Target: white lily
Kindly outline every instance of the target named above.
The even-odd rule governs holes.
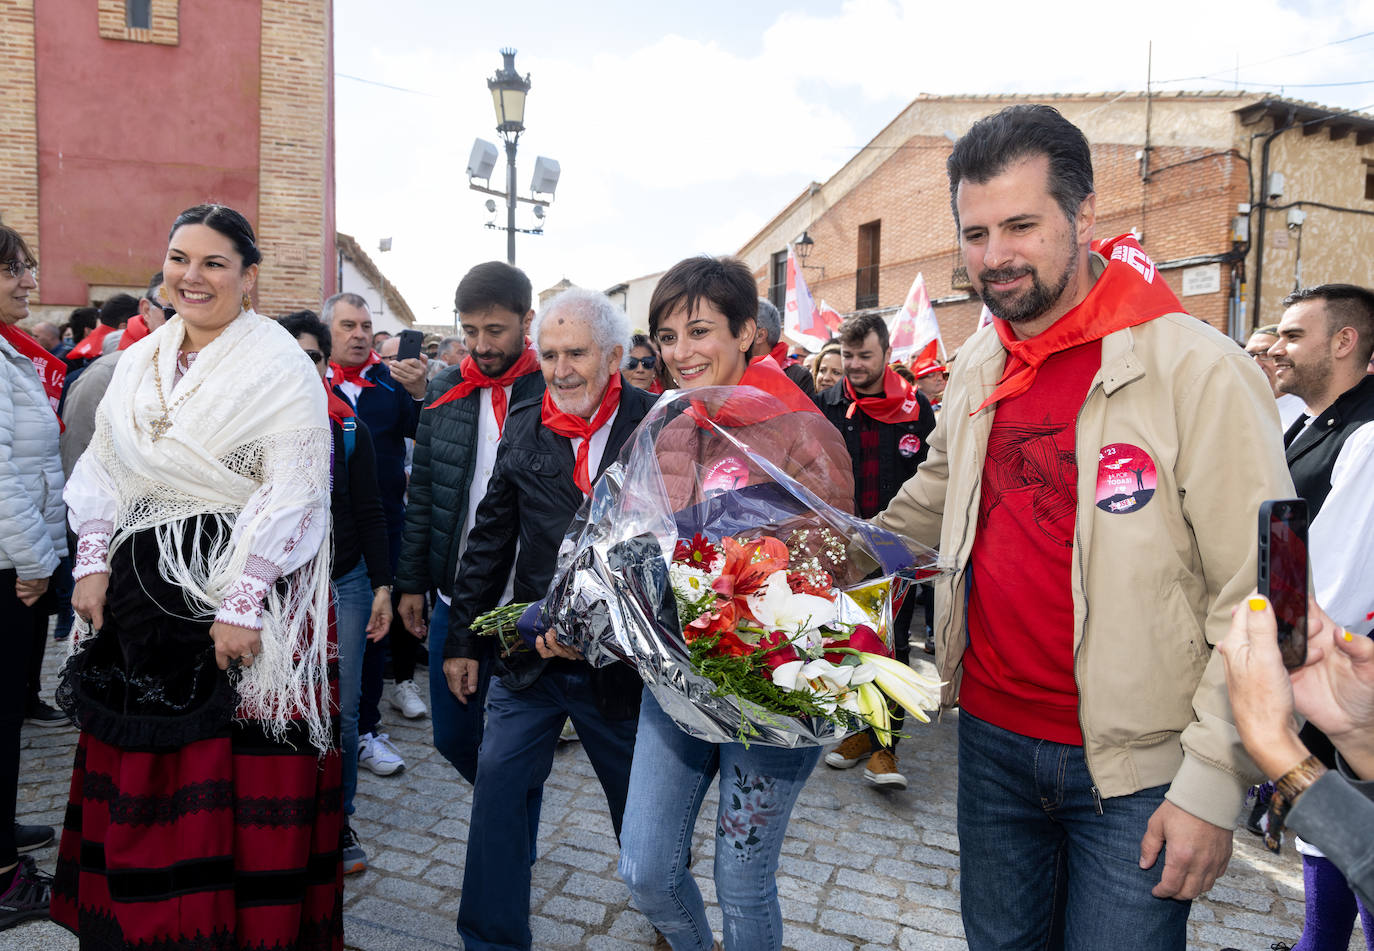
[[[779,630],[792,633],[814,630],[824,625],[834,625],[837,621],[837,607],[830,599],[818,596],[793,592],[788,584],[786,572],[779,570],[769,576],[763,587],[748,596],[749,609],[766,630]]]
[[[863,653],[859,655],[862,661],[873,664],[877,669],[876,683],[879,688],[903,707],[916,719],[924,723],[931,722],[925,712],[937,710],[939,706],[939,689],[942,684],[937,680],[918,673],[907,665],[893,659],[870,653]]]
[[[849,666],[837,666],[822,658],[806,663],[801,672],[803,677],[813,683],[820,681],[818,685],[827,692],[837,693],[848,688],[850,684],[853,672],[856,668]]]
[[[802,672],[805,663],[799,659],[781,664],[773,670],[771,676],[774,684],[784,689],[793,691],[810,687]]]
[[[866,663],[860,663],[859,665],[850,667],[852,674],[850,680],[850,685],[853,686],[870,683],[874,681],[878,672],[876,666]]]
[[[891,742],[890,715],[887,703],[880,689],[872,683],[863,683],[856,688],[855,692],[859,698],[859,716],[872,726],[880,744],[886,748]]]

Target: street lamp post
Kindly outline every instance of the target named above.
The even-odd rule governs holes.
[[[502,49],[503,66],[487,83],[492,96],[498,124],[497,129],[504,141],[507,161],[507,251],[508,263],[515,264],[516,207],[517,203],[516,162],[517,145],[520,134],[524,129],[523,121],[526,98],[531,85],[528,74],[522,79],[514,68],[515,49]]]
[[[518,139],[524,128],[525,101],[530,87],[529,76],[520,77],[514,66],[515,49],[502,49],[503,66],[488,82],[498,123],[497,129],[504,141],[507,161],[506,191],[490,188],[490,180],[498,158],[497,146],[481,139],[475,140],[467,168],[470,189],[506,200],[507,215],[505,225],[497,224],[495,217],[486,224],[487,228],[507,231],[507,257],[509,263],[515,264],[515,237],[517,233],[542,234],[546,216],[546,206],[552,203],[561,172],[559,162],[543,156],[537,156],[530,186],[532,197],[518,196],[516,180],[516,156]],[[516,227],[516,206],[523,201],[532,205],[537,224],[530,229]],[[487,200],[486,207],[494,217],[497,207],[495,201]],[[486,184],[480,185],[474,180],[483,180]]]

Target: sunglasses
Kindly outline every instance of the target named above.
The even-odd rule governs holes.
[[[3,269],[13,278],[21,278],[26,271],[31,272],[36,280],[38,275],[38,269],[36,264],[30,264],[26,262],[16,260],[12,260],[3,264]]]
[[[314,349],[305,349],[304,352],[314,363],[318,364],[324,361],[324,355],[320,350]]]
[[[626,361],[625,370],[634,370],[639,367],[649,370],[653,370],[656,366],[657,358],[653,355],[639,357],[631,357]]]

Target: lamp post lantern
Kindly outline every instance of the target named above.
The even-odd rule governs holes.
[[[524,129],[523,123],[526,98],[531,85],[528,74],[522,79],[514,68],[515,49],[502,49],[503,67],[486,82],[492,95],[498,125],[497,130],[504,140],[507,163],[507,251],[508,263],[515,264],[515,216],[517,200],[516,171],[516,157],[519,135]]]
[[[515,263],[515,233],[542,234],[546,205],[551,204],[560,174],[559,163],[543,156],[537,157],[531,188],[532,193],[541,197],[523,197],[518,195],[516,179],[516,159],[518,140],[524,129],[525,103],[531,85],[529,75],[521,77],[514,67],[515,49],[502,49],[503,65],[487,82],[497,120],[497,130],[504,142],[507,162],[506,190],[502,191],[490,187],[490,181],[498,156],[497,146],[479,139],[475,141],[467,167],[470,189],[505,199],[507,213],[505,226],[497,224],[494,217],[485,227],[507,231],[507,258],[510,265]],[[532,229],[516,228],[516,206],[521,200],[534,205],[534,214],[539,223]],[[495,215],[496,203],[490,200],[485,205]],[[485,180],[486,185],[475,184],[476,179]]]

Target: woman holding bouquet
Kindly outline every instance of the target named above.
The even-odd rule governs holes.
[[[821,754],[820,747],[780,748],[755,744],[713,743],[687,735],[668,717],[647,689],[643,698],[623,831],[619,870],[640,908],[674,951],[707,951],[715,946],[701,893],[689,872],[692,830],[707,789],[720,776],[714,866],[716,894],[724,919],[724,947],[729,951],[764,951],[781,948],[782,925],[774,875],[792,806]],[[742,391],[738,399],[714,393],[700,408],[752,449],[836,508],[852,512],[853,482],[851,463],[840,434],[767,355],[750,362],[748,354],[755,337],[756,287],[747,267],[736,259],[700,257],[684,260],[665,273],[651,297],[649,323],[668,374],[680,389],[752,387],[763,394]],[[664,427],[657,440],[660,467],[671,504],[677,512],[716,494],[768,479],[732,444],[686,414]]]

